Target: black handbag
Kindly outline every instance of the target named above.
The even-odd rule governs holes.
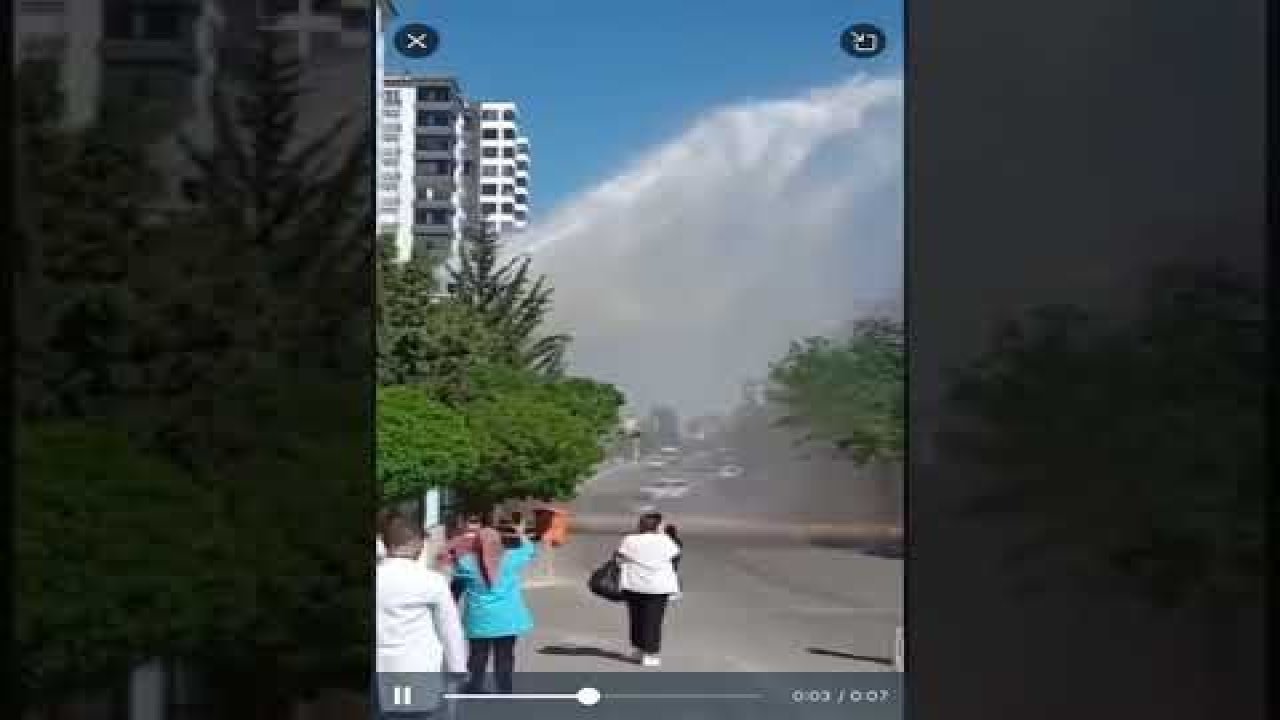
[[[593,572],[589,578],[588,587],[592,593],[606,600],[613,602],[620,602],[625,598],[621,585],[621,567],[617,557],[613,556]]]

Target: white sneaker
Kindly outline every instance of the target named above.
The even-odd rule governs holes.
[[[641,664],[645,667],[657,667],[661,665],[661,660],[659,656],[653,655],[643,655],[642,657]]]

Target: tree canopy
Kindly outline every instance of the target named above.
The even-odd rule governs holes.
[[[384,503],[419,496],[429,488],[447,486],[456,487],[476,476],[479,469],[479,453],[476,441],[465,417],[459,412],[430,396],[424,387],[409,385],[379,387],[377,395],[377,473]]]
[[[394,259],[390,247],[385,245],[379,259],[378,362],[380,389],[378,400],[379,475],[384,503],[412,496],[430,487],[449,487],[468,508],[481,511],[510,498],[566,498],[603,458],[603,448],[619,424],[623,395],[610,385],[562,374],[568,336],[542,332],[554,290],[544,276],[533,279],[529,257],[502,261],[499,242],[494,234],[469,230],[458,263],[446,273],[452,282],[445,293],[440,286],[445,272],[434,258]]]
[[[860,463],[900,461],[903,457],[905,441],[905,380],[906,362],[902,323],[883,318],[873,318],[856,324],[849,336],[841,340],[816,337],[793,343],[787,354],[771,367],[770,399],[786,409],[783,422],[802,426],[810,431],[812,437],[834,444]]]
[[[1258,500],[1264,491],[1264,397],[1258,390],[1267,374],[1261,291],[1253,279],[1221,267],[1177,266],[1155,273],[1138,312],[1124,321],[1110,323],[1077,307],[1043,307],[1004,328],[981,358],[957,372],[950,389],[951,426],[941,439],[949,456],[985,467],[998,483],[974,508],[985,517],[1017,517],[1039,530],[1021,552],[1030,561],[1050,555],[1075,559],[1076,578],[1120,578],[1143,596],[1168,605],[1221,604],[1256,598],[1263,559],[1264,511]]]

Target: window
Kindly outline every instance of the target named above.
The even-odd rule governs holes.
[[[527,220],[527,212],[523,211],[516,211],[514,215],[515,219],[519,221],[523,221]]]
[[[385,106],[393,106],[397,108],[401,106],[401,95],[398,90],[391,89],[383,91],[383,102]]]
[[[442,208],[420,208],[415,210],[414,217],[415,223],[421,225],[441,225],[450,223],[451,210]]]
[[[498,130],[495,128],[484,128],[482,131],[482,139],[497,139],[498,135]]]
[[[494,121],[498,119],[498,112],[495,110],[483,110],[481,114],[482,121]]]
[[[511,165],[507,164],[502,166],[502,177],[515,177],[516,168]]]
[[[56,15],[64,12],[66,7],[66,0],[23,0],[20,4],[19,8],[19,13],[23,15]]]
[[[343,4],[343,0],[311,0],[311,6],[313,14],[322,15],[337,15],[341,10]]]
[[[418,161],[415,174],[419,176],[424,176],[428,177],[449,175],[452,174],[452,161],[446,160],[425,160],[427,161]]]
[[[335,50],[341,49],[341,44],[342,38],[341,33],[332,31],[317,31],[311,33],[310,40],[310,52],[331,52]]]
[[[177,7],[152,7],[147,9],[144,19],[144,36],[148,39],[177,39],[183,36],[182,28],[183,14]]]
[[[400,118],[402,115],[402,108],[396,104],[392,106],[384,106],[383,111],[383,116],[386,118]]]
[[[135,18],[134,9],[130,0],[108,0],[103,10],[103,32],[105,37],[113,39],[125,39],[135,37],[134,22]]]
[[[516,137],[515,129],[511,128],[505,128],[503,131],[503,138],[510,140],[514,140]]]
[[[400,129],[400,125],[397,123],[384,123],[382,127],[384,133],[397,133]]]
[[[397,155],[384,155],[381,159],[381,165],[388,167],[395,167],[398,163],[399,159]]]
[[[510,147],[504,147],[502,150],[502,158],[514,159],[514,148]]]
[[[529,149],[529,145],[527,141],[521,141],[517,143],[517,151],[523,154],[527,154]]]
[[[510,214],[514,212],[514,205],[511,203],[503,203],[501,207],[503,213]]]
[[[528,179],[525,177],[517,177],[515,181],[516,186],[520,188],[526,188],[528,185]]]
[[[462,174],[466,176],[470,176],[473,172],[473,165],[472,161],[464,161],[463,163]]]
[[[501,194],[505,196],[511,196],[515,194],[515,190],[514,186],[510,185],[503,185],[502,188]]]
[[[270,16],[283,14],[298,13],[300,10],[300,0],[263,0],[263,14]]]
[[[452,139],[448,137],[432,136],[428,136],[420,139],[420,149],[424,151],[434,152],[449,151],[452,149]]]
[[[452,97],[450,89],[446,87],[419,87],[417,90],[417,99],[421,102],[447,102],[451,101]]]
[[[493,195],[497,194],[497,185],[493,183],[486,183],[481,185],[481,195]]]
[[[422,126],[431,127],[449,127],[452,123],[452,118],[450,113],[441,111],[429,111],[425,110],[418,113],[418,124]]]
[[[516,121],[516,113],[513,109],[508,109],[503,112],[503,119],[507,121]]]
[[[498,152],[497,148],[491,147],[482,148],[482,156],[485,158],[494,158],[498,157]]]
[[[498,177],[498,166],[490,164],[484,164],[481,169],[481,173],[482,177]]]
[[[516,163],[516,168],[521,171],[526,171],[529,169],[529,165],[528,161],[520,161]]]
[[[394,182],[388,182],[384,181],[379,183],[378,187],[380,191],[387,192],[396,192],[399,187],[398,183]]]
[[[528,206],[528,194],[516,194],[515,199],[517,205]]]
[[[367,9],[362,7],[347,7],[341,9],[342,27],[347,30],[366,30],[369,26],[369,22]]]
[[[492,214],[496,212],[496,203],[481,203],[481,212],[484,214]]]

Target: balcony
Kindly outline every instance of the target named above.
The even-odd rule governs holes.
[[[416,160],[454,160],[454,149],[432,150],[415,149],[414,156]]]
[[[428,111],[436,111],[453,113],[459,111],[459,103],[455,100],[416,100],[414,105],[417,110]]]

